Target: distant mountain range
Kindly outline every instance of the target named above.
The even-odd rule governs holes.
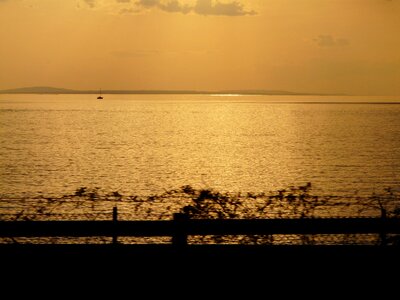
[[[102,94],[232,94],[255,95],[326,95],[328,94],[314,93],[300,93],[287,91],[273,90],[232,90],[210,91],[186,90],[102,90]],[[49,87],[24,87],[14,89],[0,90],[0,94],[97,94],[100,92],[97,90],[74,90],[61,88]]]

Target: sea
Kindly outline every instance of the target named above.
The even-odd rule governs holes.
[[[311,183],[316,193],[333,195],[370,194],[388,187],[400,189],[400,97],[331,96],[301,95],[286,96],[219,94],[173,95],[131,95],[111,94],[98,101],[96,94],[0,94],[0,197],[33,197],[37,195],[59,196],[70,193],[81,187],[97,188],[132,195],[151,195],[186,185],[230,192],[266,192]]]

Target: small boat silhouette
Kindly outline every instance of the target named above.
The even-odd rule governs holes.
[[[99,99],[103,99],[102,95],[101,94],[101,88],[100,90],[100,95],[96,98]]]

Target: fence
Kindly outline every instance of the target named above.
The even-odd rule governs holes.
[[[113,208],[113,221],[0,221],[0,237],[7,237],[11,238],[24,237],[112,237],[113,243],[117,243],[117,237],[171,237],[173,245],[180,247],[188,245],[188,236],[225,235],[284,235],[347,234],[378,234],[382,245],[386,245],[388,234],[400,234],[400,219],[392,218],[351,218],[339,219],[335,218],[317,219],[214,219],[210,220],[198,219],[188,219],[184,214],[174,214],[174,219],[167,221],[118,221],[117,208]]]

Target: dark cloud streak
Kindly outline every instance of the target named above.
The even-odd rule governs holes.
[[[328,47],[345,46],[349,45],[349,41],[347,39],[341,38],[335,38],[331,35],[320,35],[316,38],[312,40],[319,46],[322,47]]]
[[[176,0],[172,0],[174,1],[170,1],[165,4],[160,4],[159,7],[162,10],[168,12],[180,12],[185,14],[189,13],[192,9],[190,6],[181,4]]]
[[[196,0],[194,4],[184,4],[182,0],[115,0],[114,3],[119,6],[123,6],[119,13],[134,13],[144,9],[150,9],[155,8],[165,12],[174,13],[180,13],[184,14],[193,13],[206,16],[239,16],[254,15],[257,13],[252,10],[246,10],[241,1],[235,0]],[[105,5],[105,1],[93,0],[82,0],[89,7],[93,9]],[[0,0],[1,3],[9,0]]]
[[[177,0],[161,1],[163,0],[139,0],[135,3],[139,6],[146,8],[157,8],[163,11],[170,12],[178,12],[186,14],[192,12],[202,15],[229,16],[237,16],[254,15],[257,13],[254,11],[246,11],[243,4],[238,1],[224,2],[208,0],[198,0],[194,6],[184,5]]]
[[[94,8],[96,3],[96,1],[94,0],[84,0],[84,1],[90,8]]]
[[[224,3],[217,1],[213,4],[211,0],[198,0],[195,5],[193,9],[197,14],[206,15],[215,15],[234,16],[253,15],[256,13],[253,11],[246,11],[241,3],[237,1],[230,2],[228,3]]]

